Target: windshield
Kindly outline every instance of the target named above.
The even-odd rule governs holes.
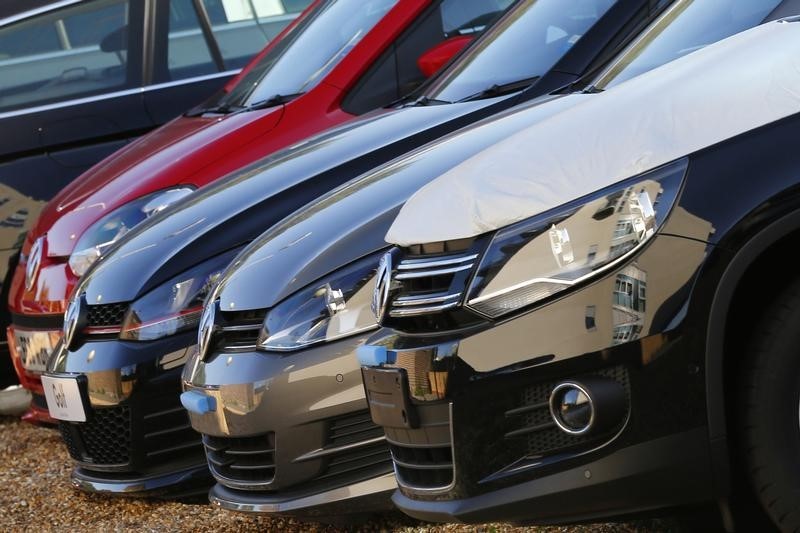
[[[222,96],[217,104],[227,106],[246,106],[269,99],[277,95],[293,95],[305,92],[315,85],[348,54],[351,49],[376,25],[399,0],[328,0],[321,3],[247,73],[230,92]]]
[[[455,64],[435,80],[424,93],[429,99],[452,102],[460,100],[492,87],[535,78],[544,74],[576,43],[617,0],[524,0],[498,22]]]
[[[636,76],[688,54],[705,46],[762,23],[778,13],[780,6],[788,2],[779,0],[677,0],[674,4],[637,39],[619,57],[597,80],[593,85],[594,89],[604,90]]]

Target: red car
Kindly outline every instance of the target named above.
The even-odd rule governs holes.
[[[66,300],[79,278],[102,253],[133,226],[186,194],[231,172],[320,131],[398,99],[417,87],[431,71],[442,65],[468,42],[467,37],[481,30],[513,1],[509,0],[319,0],[312,4],[282,36],[271,43],[219,96],[131,144],[92,168],[48,203],[26,238],[10,288],[9,301],[12,322],[8,329],[9,350],[22,384],[34,393],[30,411],[22,418],[35,422],[50,422],[39,376],[61,333]]]

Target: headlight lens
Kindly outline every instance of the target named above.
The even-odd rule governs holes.
[[[102,254],[106,249],[117,241],[131,229],[138,224],[169,206],[192,192],[192,188],[184,186],[161,191],[138,198],[121,206],[94,223],[80,238],[76,244],[75,251],[70,255],[69,265],[73,273],[77,276],[82,277],[88,269]]]
[[[164,337],[186,330],[197,327],[203,307],[204,300],[219,277],[235,255],[236,251],[231,251],[220,255],[193,268],[153,290],[132,304],[124,318],[119,337],[124,340],[147,341]]]
[[[375,275],[382,252],[364,258],[299,291],[268,311],[258,341],[258,347],[265,350],[284,351],[297,350],[313,344],[342,338],[377,327],[376,319],[371,310],[371,303],[375,281]]]
[[[630,256],[654,235],[664,222],[678,195],[687,164],[685,159],[610,187],[590,196],[500,230],[494,235],[468,290],[467,307],[491,318],[496,318],[554,295],[588,279]]]

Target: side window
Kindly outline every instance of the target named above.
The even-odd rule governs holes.
[[[191,0],[171,0],[170,4],[167,60],[167,67],[171,80],[177,80],[219,72],[218,71],[201,28],[199,16]]]
[[[0,29],[0,112],[113,91],[133,87],[139,80],[130,78],[128,70],[128,50],[131,37],[128,32],[129,12],[128,0],[98,0],[81,3],[14,23]]]
[[[414,90],[426,79],[419,67],[418,60],[424,53],[448,39],[479,33],[500,16],[515,0],[443,0],[435,4],[414,22],[367,72],[343,101],[342,106],[345,111],[358,115],[386,105]]]
[[[226,69],[240,69],[259,51],[277,36],[312,0],[283,1],[279,0],[202,0],[212,25],[212,32],[218,44]]]

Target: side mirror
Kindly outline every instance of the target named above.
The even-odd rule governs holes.
[[[108,34],[100,41],[100,50],[107,53],[112,52],[120,52],[127,49],[128,39],[128,30],[127,26],[123,26]]]
[[[417,61],[417,65],[426,78],[431,76],[436,72],[453,57],[469,44],[473,40],[473,36],[464,35],[449,38],[435,45],[421,54]]]

